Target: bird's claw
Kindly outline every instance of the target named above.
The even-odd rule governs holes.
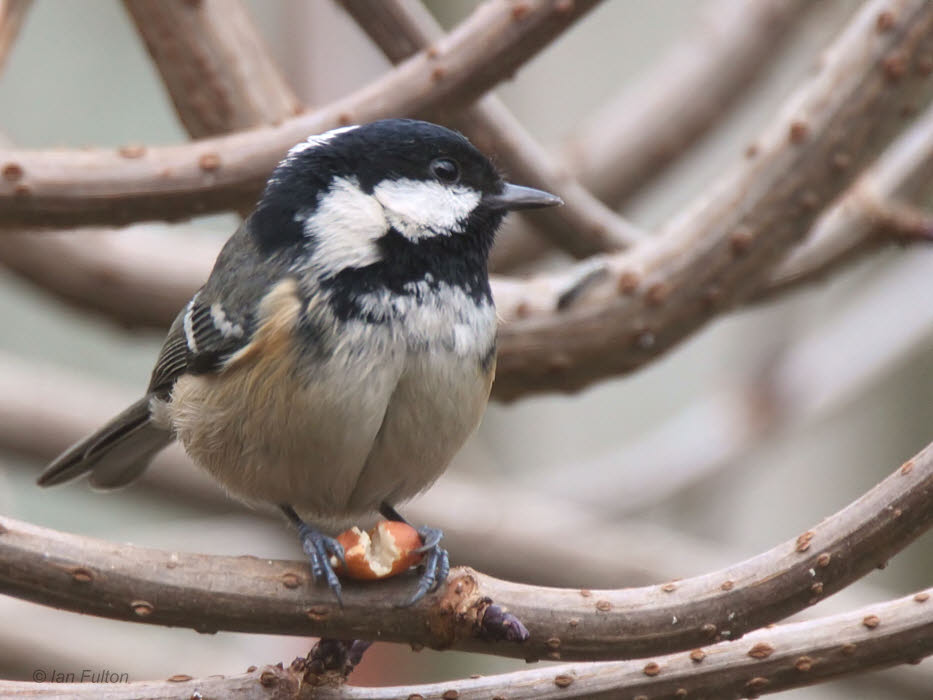
[[[449,556],[447,550],[439,546],[443,533],[439,528],[422,527],[417,530],[424,544],[415,551],[426,553],[422,563],[423,571],[419,579],[417,589],[411,598],[399,607],[408,607],[414,604],[424,597],[427,593],[435,590],[447,579],[450,568]]]
[[[303,549],[310,559],[310,567],[313,578],[317,582],[324,579],[342,607],[342,587],[330,560],[333,555],[346,569],[345,553],[343,546],[334,538],[325,535],[303,522],[298,529]]]

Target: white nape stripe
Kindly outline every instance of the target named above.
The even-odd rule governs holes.
[[[325,144],[340,134],[348,132],[358,128],[358,124],[336,128],[321,134],[309,136],[306,140],[295,145],[288,152],[288,156],[293,156],[306,150],[312,148]]]
[[[190,352],[194,353],[198,352],[193,325],[193,314],[195,305],[200,292],[196,292],[187,305],[185,314],[183,320],[183,329],[185,336],[187,346]]]
[[[214,325],[221,333],[225,337],[233,336],[239,338],[244,335],[244,331],[241,325],[232,322],[227,318],[224,310],[219,302],[216,302],[210,306],[211,317]]]
[[[374,198],[362,191],[355,177],[335,178],[327,191],[319,196],[317,206],[310,214],[306,212],[299,213],[296,218],[303,222],[305,234],[315,240],[311,263],[322,272],[335,272],[348,267],[361,267],[378,261],[381,257],[375,241],[386,233],[388,226],[382,207]]]
[[[435,235],[449,235],[463,230],[464,221],[480,202],[480,193],[465,186],[446,186],[439,182],[407,179],[383,180],[374,189],[374,196],[386,210],[386,217],[396,229],[412,241]]]

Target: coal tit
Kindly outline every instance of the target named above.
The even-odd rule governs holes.
[[[394,505],[431,485],[478,424],[487,402],[495,367],[496,316],[487,273],[487,256],[506,211],[561,204],[553,194],[504,182],[491,163],[460,134],[428,122],[394,119],[335,129],[294,146],[275,169],[254,212],[224,246],[206,283],[177,315],[160,352],[145,396],[52,462],[38,480],[42,486],[54,485],[89,472],[91,485],[103,488],[121,487],[139,476],[156,453],[178,438],[190,457],[238,499],[276,504],[297,527],[315,579],[325,579],[339,600],[341,588],[329,559],[344,557],[341,545],[330,535],[353,519],[377,510],[390,520],[402,520]],[[421,528],[426,566],[410,604],[444,581],[450,566],[437,529]]]

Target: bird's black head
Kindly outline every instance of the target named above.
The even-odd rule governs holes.
[[[507,210],[560,204],[560,199],[541,191],[505,183],[488,159],[460,134],[429,122],[404,119],[392,119],[336,129],[296,145],[275,170],[248,225],[259,246],[270,255],[292,246],[321,279],[366,273],[367,285],[377,278],[390,288],[423,278],[426,273],[456,282],[465,275],[485,277],[488,252],[499,224]]]

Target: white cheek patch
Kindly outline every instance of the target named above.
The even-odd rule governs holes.
[[[339,135],[357,129],[357,125],[336,128],[321,134],[309,136],[306,141],[301,142],[292,147],[288,152],[288,156],[294,156],[308,149],[323,145]]]
[[[320,196],[315,210],[309,214],[301,213],[296,217],[303,222],[305,234],[315,240],[312,264],[324,272],[335,272],[348,267],[361,267],[381,260],[376,241],[386,233],[388,226],[382,207],[375,198],[363,192],[355,178],[336,178],[327,192]]]
[[[462,231],[464,222],[480,201],[480,194],[474,190],[461,186],[446,186],[438,182],[406,179],[384,180],[374,188],[374,196],[386,210],[386,217],[397,230],[412,241],[436,235],[446,235]]]

